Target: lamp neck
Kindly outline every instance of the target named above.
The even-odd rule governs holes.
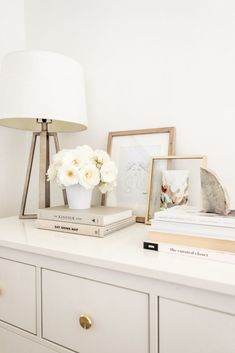
[[[41,132],[44,131],[48,132],[48,124],[51,124],[52,122],[52,120],[48,119],[37,119],[37,123],[41,124]]]

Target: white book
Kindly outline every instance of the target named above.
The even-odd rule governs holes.
[[[119,207],[104,207],[106,206],[93,207],[83,210],[71,209],[63,205],[64,206],[59,206],[47,208],[43,208],[38,210],[38,219],[42,219],[56,221],[61,221],[79,224],[103,226],[109,225],[116,222],[132,217],[132,210],[130,209]]]
[[[174,222],[194,224],[211,225],[221,227],[226,227],[235,228],[235,212],[233,211],[227,216],[210,213],[206,213],[200,212],[197,208],[190,206],[177,206],[161,211],[155,212],[152,222],[153,224],[156,221],[165,220],[163,221]]]
[[[135,223],[135,217],[131,217],[124,220],[105,226],[100,226],[80,224],[72,223],[68,222],[54,221],[42,219],[36,219],[36,227],[40,229],[57,231],[59,232],[70,233],[80,235],[85,235],[99,237],[103,237],[118,230],[133,224]]]
[[[205,236],[222,239],[223,238],[228,239],[235,240],[235,228],[231,227],[226,227],[202,224],[193,223],[175,222],[174,221],[170,222],[166,220],[160,220],[158,221],[154,220],[151,224],[150,230],[153,231],[171,233],[184,234],[200,236]]]
[[[152,241],[144,241],[144,248],[146,249],[175,254],[197,258],[215,261],[226,262],[230,263],[235,264],[235,255],[234,253],[204,249],[197,248],[184,246],[173,244],[163,243],[159,243]]]

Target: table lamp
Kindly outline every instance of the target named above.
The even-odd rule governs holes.
[[[30,180],[37,137],[39,137],[40,142],[39,189],[39,208],[50,207],[50,185],[46,178],[46,174],[50,161],[50,136],[54,140],[56,152],[60,151],[57,132],[76,132],[87,128],[87,121],[83,72],[81,65],[73,59],[57,53],[47,51],[35,50],[31,51],[20,51],[9,53],[3,58],[0,76],[0,125],[7,127],[33,131],[33,135],[20,211],[19,218],[37,218],[36,214],[25,214],[25,210]],[[66,194],[63,190],[65,204],[66,202]]]

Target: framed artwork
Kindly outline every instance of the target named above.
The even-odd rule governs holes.
[[[175,127],[168,127],[164,128],[158,128],[138,130],[124,131],[110,132],[108,138],[108,145],[107,150],[110,155],[112,160],[116,163],[118,169],[117,184],[116,188],[102,197],[102,205],[111,206],[117,206],[131,208],[136,218],[137,222],[144,222],[145,218],[147,203],[148,175],[149,177],[150,163],[153,156],[160,155],[171,155],[174,153],[175,137]]]
[[[152,158],[149,177],[148,188],[147,209],[145,219],[145,224],[150,224],[150,221],[153,217],[155,212],[176,206],[181,206],[189,205],[197,207],[200,207],[201,197],[201,192],[200,167],[206,167],[206,156],[156,156]]]

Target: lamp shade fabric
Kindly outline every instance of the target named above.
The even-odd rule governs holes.
[[[46,51],[32,50],[34,51],[20,51],[7,54],[3,60],[0,75],[0,125],[13,128],[36,131],[40,130],[40,124],[36,123],[36,119],[51,119],[52,123],[48,125],[49,131],[54,132],[60,132],[79,131],[87,128],[87,120],[83,71],[81,65],[75,60],[57,53]]]

